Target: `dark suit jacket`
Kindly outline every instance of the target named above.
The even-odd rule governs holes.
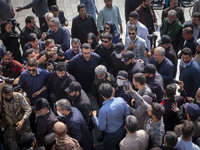
[[[59,10],[58,17],[61,24],[64,24],[66,22],[64,21],[68,21],[67,20],[64,15],[64,12],[61,10]]]
[[[147,27],[147,24],[145,14],[143,8],[143,7],[141,4],[140,6],[136,8],[136,10],[139,15],[139,21]],[[154,13],[153,8],[151,5],[150,10],[150,12],[152,17],[153,23],[157,23],[157,19],[155,15],[155,11]],[[154,29],[148,29],[150,34],[156,30]],[[154,26],[153,24],[152,26]]]

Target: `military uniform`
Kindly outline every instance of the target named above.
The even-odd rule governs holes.
[[[115,86],[116,78],[111,74],[107,72],[105,77],[103,79],[99,79],[95,74],[95,78],[92,86],[92,96],[98,97],[97,98],[98,100],[97,101],[99,105],[100,106],[101,106],[103,101],[104,101],[100,95],[98,93],[99,86],[103,83],[108,83],[112,85],[114,88]]]
[[[30,131],[29,122],[29,120],[28,119],[31,113],[31,107],[28,103],[23,95],[19,93],[15,92],[13,92],[13,94],[12,101],[9,102],[4,100],[1,104],[1,117],[0,124],[1,128],[5,129],[4,136],[6,143],[10,150],[17,150],[19,149],[17,145],[17,139],[19,139],[20,135],[28,131]],[[21,129],[20,130],[16,130],[16,123],[22,120],[23,118],[25,121]]]

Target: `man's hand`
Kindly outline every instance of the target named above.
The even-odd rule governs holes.
[[[139,59],[137,60],[144,64],[144,61],[141,59]]]
[[[12,23],[7,23],[7,25],[5,27],[6,32],[10,33],[12,31],[12,27],[13,27]]]
[[[13,85],[17,85],[19,81],[19,77],[15,79],[13,83]]]
[[[92,112],[92,116],[95,117],[97,116],[97,111],[96,110]]]
[[[188,102],[191,103],[195,100],[195,99],[191,97],[187,97]]]
[[[19,12],[23,10],[23,8],[21,7],[16,7],[18,8],[14,11]]]
[[[40,90],[36,92],[31,96],[34,98],[40,94],[42,92]]]
[[[132,90],[132,87],[129,83],[129,90],[126,91],[124,87],[124,90],[127,94],[128,93]]]
[[[132,44],[130,42],[127,48],[129,50],[131,50],[135,48],[135,44]]]
[[[179,81],[179,86],[181,91],[185,90],[184,89],[184,83],[181,81]]]
[[[171,110],[175,112],[179,111],[179,108],[177,107],[177,103],[178,102],[174,103],[173,102]]]
[[[158,28],[158,23],[156,23],[154,24],[156,28],[154,29],[157,30]]]
[[[17,125],[16,130],[21,130],[22,127],[25,121],[24,119],[21,120],[15,124]]]
[[[135,106],[134,102],[135,104],[135,99],[132,99],[131,102],[131,106],[134,107]]]

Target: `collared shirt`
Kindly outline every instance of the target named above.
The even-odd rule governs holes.
[[[36,92],[40,90],[45,84],[46,80],[48,80],[48,78],[50,74],[47,70],[43,69],[37,68],[37,72],[36,76],[32,76],[29,72],[30,71],[26,70],[23,72],[22,72],[20,76],[18,85],[22,85],[20,86],[22,87],[26,86],[25,87],[24,89],[27,94],[27,96],[31,101],[31,102],[32,107],[35,103],[35,100],[39,98],[46,98],[47,96],[47,92],[46,90],[44,91],[40,94],[34,98],[32,98],[32,95]]]
[[[50,38],[54,39],[55,43],[60,45],[62,49],[64,52],[68,49],[70,48],[70,34],[68,30],[65,26],[60,26],[57,31],[57,32],[50,31],[52,30],[50,28],[48,31],[50,35],[49,34],[49,38]]]
[[[146,42],[147,47],[150,52],[150,40],[148,39],[148,35],[149,35],[147,27],[142,24],[142,23],[138,21],[137,26],[136,24],[137,28],[137,36],[138,36],[145,40]],[[127,22],[126,31],[126,37],[128,37],[128,34],[129,30],[128,29],[130,25],[129,21]]]
[[[81,49],[79,49],[77,54],[76,55],[72,49],[70,49],[68,50],[64,53],[65,57],[65,60],[69,60],[74,57],[74,56],[79,54],[80,52],[81,54]]]
[[[187,64],[182,61],[184,60],[181,60],[180,67],[181,70],[181,66],[184,67],[190,66],[193,62],[194,61],[196,60],[193,58],[192,58],[188,64],[187,62]]]
[[[95,115],[95,117],[93,117],[94,122],[100,130],[102,130],[108,133],[112,133],[116,131],[121,127],[124,122],[124,120],[126,117],[126,116],[130,115],[130,112],[126,103],[123,98],[117,97],[119,98],[112,98],[103,102],[103,106],[100,109],[98,113],[98,119]]]
[[[163,120],[163,118],[161,118],[158,122],[154,123],[153,123],[151,118],[148,118],[144,124],[144,130],[147,132],[152,143],[152,145],[153,147],[162,145],[162,140],[165,133],[165,128]]]
[[[80,39],[81,43],[82,44],[87,43],[87,34],[91,32],[96,36],[98,35],[97,28],[94,18],[89,14],[86,14],[85,18],[83,20],[79,15],[74,18],[73,18],[72,22],[72,26],[71,30],[72,38],[76,38]]]
[[[100,30],[101,26],[103,26],[107,23],[105,22],[111,21],[115,24],[118,34],[120,34],[119,25],[120,24],[122,24],[122,22],[120,14],[119,9],[116,5],[112,5],[112,9],[110,9],[106,6],[103,7],[100,11],[98,15],[97,22],[97,29]]]
[[[189,141],[185,141],[182,139],[182,135],[181,137],[178,137],[178,141],[175,147],[176,148],[179,150],[200,150],[200,147],[193,143],[192,140],[192,139]]]
[[[127,38],[126,36],[125,45],[125,49],[127,50],[129,49],[127,49],[130,43],[133,44],[135,44],[135,49],[134,47],[131,51],[134,53],[135,59],[142,59],[144,62],[145,65],[148,61],[147,56],[146,58],[145,52],[147,48],[146,43],[146,41],[138,36],[136,36],[136,38],[132,41],[129,35]]]

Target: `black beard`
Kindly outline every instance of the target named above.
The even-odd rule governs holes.
[[[10,99],[5,98],[6,103],[7,102],[11,102],[13,98],[13,97],[9,98]]]

